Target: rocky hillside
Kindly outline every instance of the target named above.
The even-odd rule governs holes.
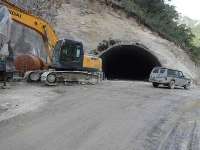
[[[58,14],[56,17],[56,24],[55,28],[61,39],[62,38],[67,38],[79,40],[83,42],[86,50],[95,49],[101,40],[106,40],[110,38],[122,40],[127,41],[137,41],[143,44],[149,48],[160,60],[164,66],[168,66],[173,68],[177,68],[182,70],[191,76],[196,79],[199,77],[198,68],[190,59],[186,53],[181,49],[174,45],[173,43],[159,37],[156,33],[152,32],[141,24],[138,24],[134,18],[127,18],[125,13],[119,10],[115,10],[111,8],[100,2],[95,2],[78,0],[74,0],[67,3],[64,3],[61,8],[58,9]]]
[[[40,3],[40,1],[34,5],[34,9],[40,6],[38,14],[46,18],[50,17],[54,25],[55,29],[58,34],[60,38],[67,38],[82,41],[84,44],[86,50],[89,51],[93,49],[96,49],[98,44],[103,40],[108,40],[109,38],[116,39],[123,41],[136,41],[144,45],[149,48],[152,53],[157,56],[164,66],[175,68],[182,70],[194,79],[199,81],[199,67],[193,63],[187,54],[173,43],[161,38],[158,34],[151,31],[147,28],[140,24],[133,18],[127,18],[127,15],[123,11],[114,9],[104,4],[104,1],[88,0],[77,0],[55,1],[47,1],[43,0],[49,5],[42,5],[46,3]],[[50,12],[51,16],[47,14]],[[30,6],[33,6],[31,3]]]

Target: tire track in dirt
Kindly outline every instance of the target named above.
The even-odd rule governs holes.
[[[200,116],[199,118],[200,110],[200,100],[195,100],[197,101],[191,101],[186,104],[185,104],[183,108],[180,108],[178,113],[170,113],[166,118],[166,115],[164,119],[160,119],[158,123],[153,127],[147,135],[147,137],[145,147],[151,150],[199,150],[200,148]]]

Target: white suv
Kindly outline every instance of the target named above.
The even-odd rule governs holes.
[[[152,83],[154,87],[158,87],[161,84],[167,86],[171,89],[174,89],[175,86],[184,87],[186,89],[188,89],[191,85],[191,79],[186,78],[181,71],[171,69],[160,67],[155,67],[152,71],[150,75],[149,81],[152,82]]]

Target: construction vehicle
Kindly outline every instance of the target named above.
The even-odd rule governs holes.
[[[34,15],[30,12],[20,8],[17,6],[6,0],[1,0],[0,4],[2,4],[7,7],[11,15],[13,20],[25,26],[34,30],[42,36],[44,41],[45,47],[46,52],[48,57],[45,62],[38,57],[30,54],[23,55],[22,58],[24,61],[25,59],[30,60],[29,58],[34,58],[32,62],[26,61],[32,64],[36,64],[34,63],[39,62],[40,67],[35,68],[35,70],[27,70],[25,77],[26,80],[31,82],[36,81],[42,81],[48,85],[54,85],[58,82],[68,82],[95,83],[102,79],[102,60],[99,58],[94,56],[90,56],[84,53],[83,44],[80,42],[69,40],[67,39],[59,40],[54,30],[49,23],[41,18]]]
[[[53,51],[52,64],[48,67],[51,68],[47,71],[31,71],[26,74],[28,80],[33,81],[39,81],[40,79],[47,85],[56,85],[57,82],[74,82],[85,83],[94,84],[98,82],[102,79],[102,62],[100,58],[92,56],[86,55],[84,54],[83,47],[83,43],[66,39],[65,39],[58,41]]]
[[[8,72],[6,63],[9,56],[8,47],[10,34],[11,24],[11,17],[8,10],[3,6],[0,6],[0,37],[0,82],[3,82],[5,87],[6,85],[7,78],[9,73]]]

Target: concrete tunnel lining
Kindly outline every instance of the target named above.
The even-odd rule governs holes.
[[[162,66],[158,58],[154,55],[146,48],[142,46],[136,44],[134,45],[120,45],[114,46],[103,52],[100,56],[102,58],[103,64],[103,70],[107,79],[132,80],[136,80],[143,81],[148,80],[151,70],[156,66]]]

